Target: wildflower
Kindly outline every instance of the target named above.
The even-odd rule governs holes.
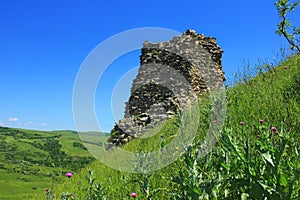
[[[213,120],[213,123],[218,123],[218,120]]]
[[[69,178],[71,178],[73,175],[73,173],[69,172],[64,175],[67,176]]]
[[[265,121],[263,119],[259,119],[259,123],[263,123]]]
[[[275,135],[279,135],[279,132],[277,131],[276,130]]]
[[[284,69],[288,69],[288,66],[284,66]]]
[[[241,122],[238,124],[243,125],[244,125],[244,122]]]
[[[258,134],[257,137],[259,140],[261,138],[260,134]]]
[[[137,197],[137,193],[133,192],[132,194],[131,192],[131,197],[136,198]]]
[[[276,131],[276,127],[271,127],[270,131],[271,130],[272,131]]]
[[[227,97],[229,96],[224,96],[225,99],[229,98]]]
[[[49,190],[49,188],[45,188],[45,191],[48,192]]]

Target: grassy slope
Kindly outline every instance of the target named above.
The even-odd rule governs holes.
[[[282,132],[289,132],[294,139],[295,144],[300,142],[298,137],[300,125],[299,87],[300,69],[300,56],[298,55],[284,62],[279,66],[260,74],[256,77],[243,83],[230,88],[226,92],[228,97],[227,116],[224,128],[232,130],[233,137],[237,137],[241,134],[239,122],[244,121],[246,129],[252,129],[259,119],[264,119],[267,126],[275,126]],[[105,193],[110,199],[128,199],[130,192],[138,192],[140,199],[145,199],[147,195],[145,191],[145,180],[149,181],[147,185],[153,192],[153,189],[164,188],[163,191],[157,191],[153,199],[170,199],[169,193],[177,190],[177,186],[168,180],[168,177],[173,177],[177,175],[179,170],[185,167],[180,160],[179,160],[164,168],[151,174],[142,175],[140,174],[131,174],[117,171],[107,167],[98,161],[94,162],[72,178],[62,184],[52,188],[53,193],[58,195],[64,192],[74,193],[80,200],[87,196],[84,190],[87,186],[85,177],[90,169],[94,170],[95,182],[103,185]],[[174,119],[168,121],[162,129],[153,138],[145,140],[142,139],[134,140],[124,147],[128,151],[141,151],[145,148],[149,150],[154,147],[158,148],[163,143],[160,136],[163,135],[166,140],[176,135],[177,127]],[[208,124],[202,121],[201,126],[198,131],[200,133],[205,132]],[[207,113],[203,112],[202,119],[212,120]],[[35,199],[41,199],[46,195],[43,192],[35,197]],[[253,129],[251,133],[258,134]],[[204,105],[203,109],[208,108]],[[284,66],[288,66],[287,70]]]
[[[11,128],[0,127],[0,139],[1,143],[0,162],[1,169],[0,170],[0,199],[30,199],[35,193],[39,193],[44,190],[45,187],[51,187],[56,183],[61,182],[65,178],[62,173],[69,171],[74,171],[69,166],[65,168],[58,167],[53,167],[53,165],[49,165],[49,156],[54,149],[44,149],[43,147],[46,141],[51,139],[54,135],[58,137],[53,139],[58,141],[62,146],[59,152],[64,152],[68,155],[72,156],[91,157],[88,151],[77,147],[73,147],[73,142],[81,142],[77,134],[75,134],[71,131],[57,131],[51,132],[27,130]]]

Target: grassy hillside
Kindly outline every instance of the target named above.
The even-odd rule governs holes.
[[[51,132],[27,130],[3,127],[0,127],[0,199],[30,199],[35,193],[39,193],[44,190],[45,187],[49,187],[61,182],[65,179],[64,174],[67,172],[76,172],[83,167],[90,163],[93,159],[89,153],[82,144],[76,132],[72,131],[55,131]]]
[[[137,199],[248,199],[282,199],[299,198],[300,181],[299,183],[300,167],[299,151],[300,105],[300,55],[287,60],[277,67],[261,66],[257,76],[253,78],[243,78],[232,87],[226,89],[227,112],[225,123],[221,130],[215,130],[220,133],[217,143],[211,152],[202,158],[199,150],[203,141],[203,133],[207,131],[209,124],[218,122],[210,116],[211,105],[208,99],[202,99],[199,105],[201,113],[197,136],[194,144],[187,147],[188,151],[175,162],[160,170],[152,173],[134,174],[119,171],[109,168],[97,160],[70,179],[59,185],[53,187],[47,194],[54,196],[48,199],[66,199],[105,199],[129,199],[132,192],[137,193]],[[169,143],[177,134],[179,121],[175,118],[167,121],[153,137],[133,140],[123,147],[124,150],[134,152],[145,152],[157,149]],[[41,199],[47,197],[45,193],[37,195],[35,199]]]
[[[110,168],[96,160],[71,178],[58,185],[44,185],[51,190],[37,193],[34,199],[130,199],[133,192],[137,194],[136,199],[266,199],[300,199],[300,162],[299,155],[300,149],[299,145],[300,121],[300,55],[288,59],[279,66],[273,68],[268,65],[262,66],[257,70],[258,76],[253,78],[243,77],[233,87],[227,87],[225,97],[227,104],[227,111],[224,126],[218,129],[214,129],[214,133],[218,135],[216,144],[207,155],[202,156],[203,144],[207,130],[214,123],[218,124],[220,119],[211,116],[211,102],[209,98],[203,97],[199,104],[200,116],[196,138],[193,144],[186,146],[187,152],[176,161],[165,167],[152,173],[132,173],[122,172]],[[122,148],[127,151],[147,154],[146,152],[154,149],[158,150],[172,141],[178,134],[178,129],[181,125],[179,115],[173,119],[168,120],[156,133],[153,137],[133,140]],[[142,163],[136,167],[144,167]]]

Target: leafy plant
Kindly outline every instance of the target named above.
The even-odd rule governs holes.
[[[104,192],[104,188],[100,185],[102,184],[96,184],[95,182],[96,178],[92,177],[94,176],[94,172],[93,170],[89,170],[89,174],[86,177],[87,183],[88,181],[88,187],[83,191],[87,191],[87,200],[99,200],[101,199],[106,200],[105,194]]]
[[[199,145],[195,144],[188,147],[188,150],[184,157],[186,167],[181,170],[176,177],[171,178],[172,181],[178,184],[180,189],[176,195],[176,199],[241,199],[245,198],[256,199],[288,199],[300,197],[298,192],[300,189],[298,177],[300,172],[299,146],[291,141],[290,133],[283,130],[279,133],[274,130],[271,131],[262,125],[258,127],[248,127],[248,129],[243,131],[244,127],[239,130],[228,129],[224,129],[218,145],[214,150],[203,159],[199,159]],[[253,134],[250,130],[259,130],[259,137]],[[243,134],[237,134],[237,132],[244,132]],[[234,136],[239,135],[239,139]],[[290,155],[286,154],[289,150]]]

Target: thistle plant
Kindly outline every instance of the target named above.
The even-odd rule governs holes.
[[[89,170],[89,172],[86,178],[88,185],[86,189],[85,187],[85,191],[87,191],[87,200],[100,200],[98,199],[106,200],[105,194],[104,192],[104,188],[100,185],[102,184],[96,184],[95,182],[96,178],[94,178],[94,172],[93,170]]]

